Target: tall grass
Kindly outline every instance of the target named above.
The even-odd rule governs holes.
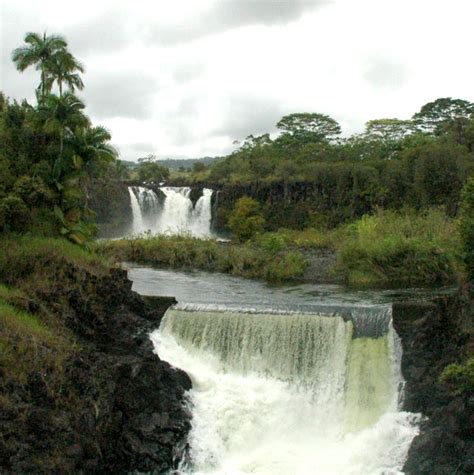
[[[400,286],[435,285],[455,282],[460,270],[460,242],[457,222],[447,218],[441,210],[431,210],[421,215],[411,211],[402,213],[384,210],[370,216],[365,216],[347,228],[348,234],[338,248],[338,268],[350,285],[377,285]]]
[[[137,237],[119,240],[99,242],[97,246],[99,252],[118,261],[126,260],[153,265],[184,269],[198,268],[203,270],[227,273],[248,278],[264,279],[271,282],[277,282],[293,279],[300,276],[304,273],[307,263],[302,254],[296,251],[289,251],[278,243],[270,243],[260,246],[256,243],[234,244],[220,242],[213,240],[202,240],[187,235],[175,236],[158,235],[151,237]]]
[[[17,234],[2,236],[2,245],[0,249],[0,280],[11,285],[22,279],[27,279],[33,275],[40,276],[44,271],[51,272],[55,267],[70,263],[80,268],[95,273],[106,273],[110,266],[102,256],[97,254],[72,243],[64,239],[43,237],[27,234],[18,235]]]
[[[14,299],[18,297],[18,292],[14,290],[9,291],[3,286],[0,301],[0,365],[3,381],[9,384],[25,385],[35,376],[41,379],[47,394],[53,398],[61,397],[61,390],[64,380],[64,365],[65,361],[75,349],[74,345],[64,332],[57,332],[55,328],[50,328],[37,316],[25,311],[19,310],[2,298]]]

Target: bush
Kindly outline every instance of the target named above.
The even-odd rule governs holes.
[[[441,374],[440,378],[440,382],[447,384],[453,394],[462,395],[470,395],[474,393],[474,358],[470,358],[463,364],[451,364],[446,367]]]
[[[455,222],[447,218],[441,211],[433,210],[424,215],[418,215],[413,212],[398,213],[391,211],[380,211],[372,216],[365,216],[348,227],[348,236],[339,248],[338,259],[338,268],[350,285],[358,285],[407,286],[445,284],[455,282],[457,275],[456,259],[459,252],[459,239]]]
[[[18,196],[11,194],[0,200],[0,230],[9,231],[24,231],[28,225],[29,219],[29,211],[24,201]]]
[[[277,252],[273,246],[273,237],[270,251],[251,243],[242,244],[222,243],[211,240],[203,240],[187,236],[165,236],[161,235],[147,238],[142,237],[127,239],[100,242],[97,246],[98,251],[118,261],[127,261],[176,268],[191,269],[198,268],[203,270],[221,272],[243,277],[264,279],[271,282],[279,282],[293,279],[302,275],[307,265],[306,259],[300,252],[288,252],[282,249]]]
[[[257,241],[258,246],[265,250],[265,251],[270,253],[275,254],[287,248],[287,243],[286,238],[283,234],[277,233],[266,233],[258,238]]]
[[[257,234],[263,232],[265,221],[261,212],[260,205],[257,201],[249,197],[245,196],[237,201],[233,211],[231,213],[228,220],[228,226],[236,238],[241,242],[247,241],[254,237]]]

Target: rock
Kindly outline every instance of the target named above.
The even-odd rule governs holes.
[[[0,473],[113,473],[146,472],[163,473],[176,469],[180,459],[184,457],[191,416],[185,406],[185,392],[191,388],[191,381],[185,373],[160,360],[154,352],[148,334],[157,328],[167,308],[174,302],[173,298],[148,297],[144,298],[133,292],[125,271],[116,268],[107,275],[95,275],[62,262],[47,269],[51,284],[38,286],[31,297],[35,308],[45,308],[54,313],[76,337],[79,350],[64,364],[63,394],[53,394],[48,390],[47,379],[38,372],[31,372],[24,388],[9,387],[9,406],[3,407],[0,399]]]
[[[446,297],[440,297],[429,303],[406,302],[393,304],[393,325],[401,339],[403,348],[402,365],[402,373],[406,380],[404,406],[404,410],[423,413],[428,418],[421,425],[420,433],[414,440],[410,448],[404,470],[407,475],[432,475],[471,474],[474,466],[474,405],[470,402],[471,396],[451,393],[439,380],[440,374],[447,365],[464,361],[468,355],[472,355],[473,335],[471,331],[474,315],[474,294],[472,285],[466,287]]]

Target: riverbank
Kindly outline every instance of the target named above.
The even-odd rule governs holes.
[[[197,269],[265,280],[269,282],[282,282],[296,280],[318,283],[340,282],[352,287],[394,288],[449,285],[458,283],[463,277],[463,271],[458,224],[439,210],[432,210],[425,213],[380,211],[372,216],[366,216],[353,223],[333,229],[311,228],[302,231],[282,229],[277,232],[259,234],[246,243],[198,239],[189,235],[173,236],[134,236],[118,240],[98,242],[98,251],[117,261],[129,261],[150,265],[181,269]]]
[[[157,357],[148,336],[149,332],[157,328],[166,309],[175,301],[171,298],[143,298],[131,290],[131,284],[123,270],[111,268],[101,257],[60,239],[48,239],[29,236],[3,236],[0,254],[0,414],[0,471],[8,473],[139,472],[155,471],[161,473],[175,468],[183,453],[190,424],[190,416],[184,408],[184,392],[192,386],[186,373],[175,369]]]

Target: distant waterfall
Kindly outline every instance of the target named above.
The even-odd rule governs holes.
[[[287,313],[229,308],[210,306],[179,305],[168,310],[158,331],[151,335],[160,358],[186,371],[194,382],[189,396],[194,420],[189,438],[190,460],[180,473],[223,473],[375,475],[400,473],[412,439],[417,434],[416,415],[400,412],[398,407],[401,384],[400,363],[401,350],[398,339],[390,324],[390,314],[385,310],[378,313],[356,309],[354,315],[340,314],[338,310],[324,309],[311,314],[296,312]]]
[[[160,187],[159,189],[162,194],[161,200],[153,190],[143,187],[129,187],[133,217],[131,229],[132,234],[138,234],[149,231],[153,234],[173,234],[188,233],[194,236],[203,237],[211,237],[211,201],[213,190],[203,188],[202,195],[193,206],[190,196],[192,188],[186,187]]]

